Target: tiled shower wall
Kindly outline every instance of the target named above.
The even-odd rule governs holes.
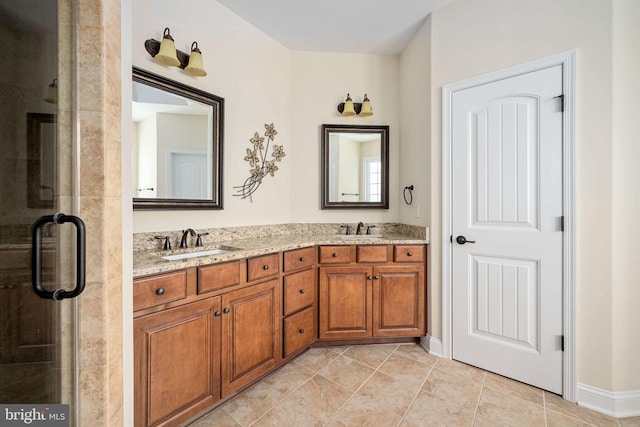
[[[85,291],[79,301],[79,352],[78,356],[80,409],[78,425],[107,426],[119,426],[123,425],[122,400],[123,393],[122,370],[122,289],[121,198],[121,41],[121,2],[117,0],[77,0],[77,13],[69,22],[76,27],[78,131],[78,212],[87,224],[87,279]]]

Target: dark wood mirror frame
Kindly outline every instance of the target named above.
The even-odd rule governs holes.
[[[217,96],[135,67],[133,67],[132,80],[161,90],[211,106],[213,115],[212,150],[212,188],[211,198],[203,199],[142,198],[133,197],[133,210],[193,209],[214,210],[223,208],[223,187],[222,183],[223,173],[223,140],[224,118],[224,99]]]
[[[322,147],[321,154],[321,209],[389,209],[389,126],[383,125],[351,125],[323,124],[321,142]],[[359,201],[355,202],[330,200],[330,189],[331,185],[330,168],[330,161],[331,157],[330,148],[330,135],[333,133],[351,133],[358,134],[367,133],[380,135],[380,159],[382,163],[381,168],[381,182],[382,186],[380,196],[380,201],[369,202],[365,201]]]

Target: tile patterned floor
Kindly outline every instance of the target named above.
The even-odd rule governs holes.
[[[640,426],[640,418],[615,419],[570,403],[555,395],[458,362],[434,357],[415,344],[378,345],[313,348],[249,388],[204,417],[193,423],[192,427],[278,426],[282,427],[331,426],[399,426],[403,427],[450,426],[611,426],[619,427]]]

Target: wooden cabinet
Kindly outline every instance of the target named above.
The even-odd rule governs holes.
[[[281,305],[280,296],[280,281],[276,279],[227,293],[222,295],[222,396],[225,397],[257,379],[278,365],[281,361],[280,318]]]
[[[314,343],[317,337],[323,340],[411,337],[422,336],[426,331],[425,245],[336,245],[303,248],[170,272],[138,279],[134,282],[133,299],[134,306],[135,426],[173,426],[183,424],[266,374]]]
[[[220,398],[219,371],[220,367],[220,297],[210,298],[140,317],[134,320],[134,350],[135,426],[163,426],[176,425],[191,418],[215,404]]]
[[[355,249],[355,260],[343,258],[343,265],[320,266],[319,271],[319,338],[324,340],[381,337],[416,337],[426,334],[426,294],[424,256],[424,246],[412,246],[410,250],[401,246],[388,247],[384,245],[361,245]],[[325,254],[337,253],[331,247],[326,247]],[[391,253],[398,262],[385,262],[389,257]]]
[[[385,265],[374,268],[372,281],[373,289],[373,336],[380,337],[410,337],[421,336],[426,333],[425,300],[426,291],[424,273],[424,267],[411,265]]]
[[[180,425],[215,405],[218,401],[252,382],[276,367],[282,361],[281,330],[282,317],[281,284],[279,273],[279,253],[262,257],[230,262],[160,274],[138,279],[134,283],[134,352],[135,426],[173,426]],[[254,279],[254,283],[246,283],[249,276]]]
[[[286,358],[298,353],[309,346],[315,341],[316,331],[315,323],[316,293],[315,247],[310,247],[285,252],[283,257],[284,261],[283,294],[283,357]]]
[[[346,266],[342,267],[320,267],[319,272],[319,339],[328,339],[364,338],[372,336],[372,282],[370,278],[372,271],[371,267],[355,266]]]

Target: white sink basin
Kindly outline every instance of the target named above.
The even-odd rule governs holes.
[[[362,241],[363,240],[378,240],[383,239],[383,236],[377,235],[340,235],[339,237],[344,240],[348,240],[349,241],[354,240],[358,240]]]
[[[199,257],[228,253],[238,249],[235,248],[227,247],[220,247],[211,249],[194,252],[183,253],[170,255],[160,256],[166,260],[178,260]]]

